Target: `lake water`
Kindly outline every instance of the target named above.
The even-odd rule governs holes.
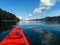
[[[60,24],[56,23],[49,22],[37,21],[21,21],[15,25],[13,26],[20,26],[22,29],[30,44],[33,45],[60,45]],[[0,40],[1,40],[13,29],[6,31],[5,31],[0,34]],[[3,35],[3,36],[2,37],[2,35]]]

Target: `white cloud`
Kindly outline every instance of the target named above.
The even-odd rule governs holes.
[[[56,1],[57,0],[40,0],[40,5],[39,3],[40,6],[33,11],[34,14],[38,13],[36,14],[41,13],[46,10],[51,8],[51,7],[55,5]]]
[[[18,18],[22,20],[24,18],[21,16],[17,16]]]
[[[34,15],[41,13],[44,11],[48,10],[49,9],[56,4],[56,0],[40,0],[40,2],[39,7],[35,8],[35,9],[32,14],[29,14],[27,19],[26,17],[27,21],[28,20]]]
[[[33,14],[36,14],[41,13],[40,9],[38,8],[36,8],[33,12]]]
[[[28,17],[31,17],[32,15],[33,14],[29,14]]]
[[[48,7],[55,5],[55,1],[57,0],[40,0],[41,4],[41,5],[46,6],[50,6]]]
[[[30,18],[26,18],[23,20],[30,20]]]

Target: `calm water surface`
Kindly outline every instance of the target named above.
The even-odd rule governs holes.
[[[13,26],[20,26],[22,29],[27,38],[31,45],[60,45],[60,24],[47,22],[48,23],[41,21],[19,21],[21,22],[17,23],[18,24]],[[0,40],[1,40],[13,29],[6,31],[1,33],[0,36]],[[3,36],[2,37],[2,35],[3,35]]]

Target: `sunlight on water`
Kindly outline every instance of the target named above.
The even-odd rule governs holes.
[[[21,21],[20,20],[19,25],[44,25],[44,22],[40,21]]]

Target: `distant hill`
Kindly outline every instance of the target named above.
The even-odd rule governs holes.
[[[48,17],[40,19],[40,20],[47,21],[58,22],[60,22],[60,16],[56,16],[52,17]]]
[[[0,9],[0,32],[3,31],[7,30],[8,29],[13,25],[15,25],[18,21],[19,23],[19,18],[16,17],[15,14],[13,14],[4,10]]]
[[[53,17],[47,17],[40,19],[35,19],[33,20],[40,21],[46,21],[55,22],[59,22],[60,24],[60,16],[55,16]]]

